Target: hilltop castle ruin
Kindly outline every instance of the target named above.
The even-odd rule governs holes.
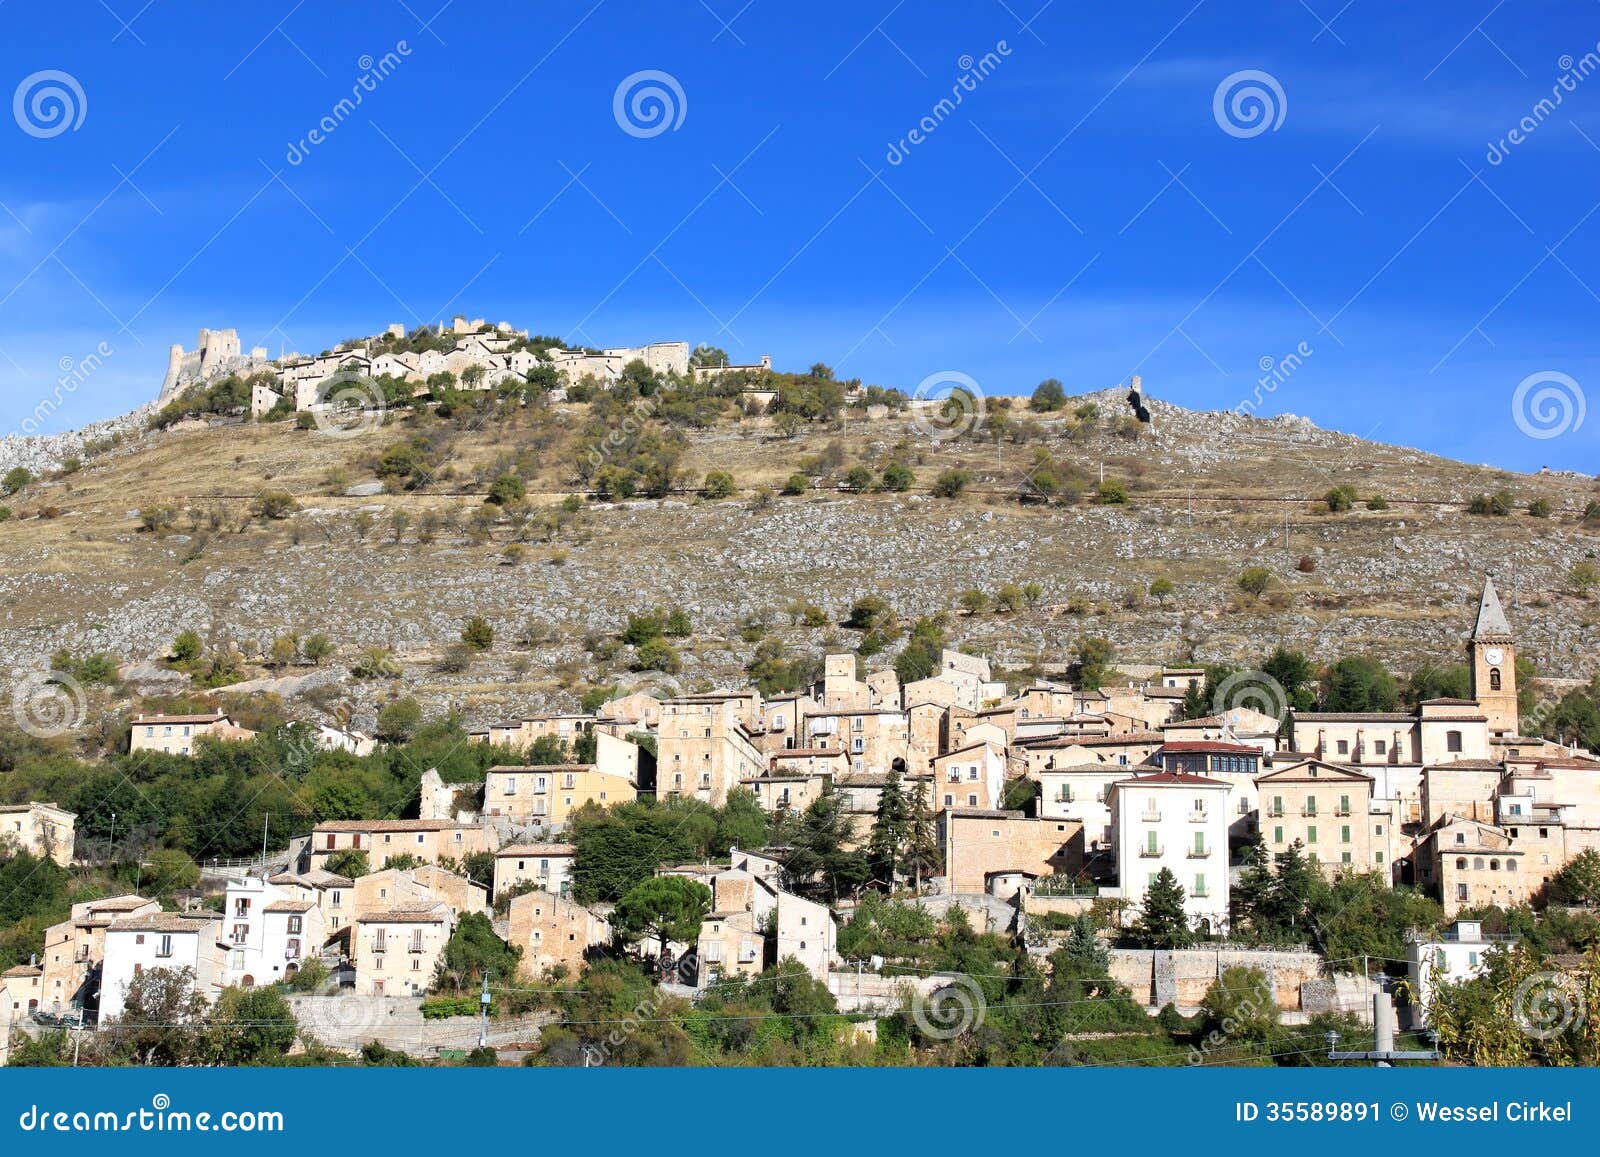
[[[239,337],[235,329],[214,330],[203,328],[198,331],[196,349],[186,352],[180,344],[171,344],[167,369],[157,404],[164,404],[192,384],[229,373],[247,371],[268,362],[267,350],[263,347],[253,347],[248,357],[242,356]]]

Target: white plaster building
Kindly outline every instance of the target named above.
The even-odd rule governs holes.
[[[1226,928],[1229,910],[1228,783],[1184,772],[1163,771],[1119,780],[1112,787],[1110,800],[1122,897],[1130,903],[1125,919],[1135,919],[1148,887],[1163,868],[1170,869],[1185,892],[1185,908],[1196,923],[1217,932]]]
[[[100,1024],[122,1016],[129,987],[138,975],[151,969],[182,970],[193,970],[195,990],[208,1001],[214,1001],[222,986],[223,948],[219,941],[221,926],[217,912],[182,913],[155,912],[117,917],[106,930],[99,1007]]]

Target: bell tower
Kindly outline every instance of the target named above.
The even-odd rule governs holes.
[[[1514,639],[1491,577],[1485,576],[1478,614],[1472,636],[1467,643],[1471,675],[1471,697],[1477,701],[1487,718],[1490,734],[1517,735],[1519,722]]]

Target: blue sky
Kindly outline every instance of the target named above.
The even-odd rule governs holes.
[[[1508,468],[1600,470],[1600,414],[1553,413],[1531,438],[1513,418],[1516,387],[1531,375],[1584,409],[1600,383],[1593,337],[1600,319],[1600,70],[1595,71],[1600,11],[1593,3],[1378,3],[1073,5],[1032,0],[623,3],[248,2],[219,6],[152,0],[23,4],[0,7],[8,36],[0,95],[23,88],[21,113],[0,123],[0,431],[18,428],[45,397],[63,396],[47,430],[122,412],[156,393],[170,342],[192,345],[198,326],[237,327],[245,344],[310,353],[395,320],[410,326],[461,311],[600,346],[674,339],[720,344],[738,361],[770,353],[782,369],[828,361],[841,375],[908,389],[944,370],[969,374],[989,394],[1024,393],[1050,375],[1077,392],[1115,385],[1139,372],[1154,395],[1195,408],[1232,408],[1257,394],[1262,365],[1304,348],[1300,366],[1262,398],[1261,413],[1301,413],[1328,427]],[[648,70],[671,76],[674,127],[618,123],[613,101],[625,78]],[[1213,113],[1219,85],[1246,70],[1270,77],[1273,127],[1229,119]],[[82,121],[64,132],[25,98],[65,72]],[[61,395],[61,367],[110,349],[89,378]],[[1491,148],[1527,117],[1533,127],[1490,162]],[[367,75],[360,106],[335,111]]]

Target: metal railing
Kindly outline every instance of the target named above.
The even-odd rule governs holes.
[[[1040,896],[1085,897],[1097,896],[1099,892],[1098,885],[1063,876],[1047,876],[1036,879],[1033,889],[1034,894]]]

